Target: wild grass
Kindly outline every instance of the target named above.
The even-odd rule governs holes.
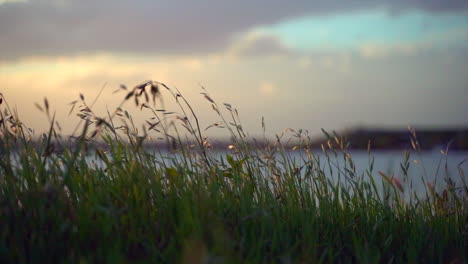
[[[427,186],[426,195],[418,197],[404,183],[408,173],[410,155],[419,154],[416,132],[411,131],[413,148],[406,151],[402,158],[400,179],[381,171],[374,171],[371,153],[367,170],[358,175],[346,140],[335,133],[324,132],[328,139],[320,154],[309,148],[310,138],[305,130],[288,130],[296,145],[293,149],[301,153],[299,161],[283,144],[287,141],[284,135],[277,136],[276,141],[266,146],[256,146],[243,129],[237,110],[229,104],[218,105],[204,89],[203,95],[221,120],[209,127],[223,127],[231,134],[231,143],[223,153],[212,151],[194,109],[181,93],[159,82],[147,81],[131,90],[124,86],[118,89],[126,93],[119,107],[101,118],[95,114],[83,95],[72,104],[71,114],[77,112],[81,121],[76,130],[81,134],[67,137],[59,133],[58,125],[47,101],[37,107],[47,115],[50,125],[48,133],[35,137],[1,96],[0,149],[0,263],[317,263],[467,263],[468,189],[461,166],[459,170],[460,185],[447,174],[438,182],[421,181]],[[131,101],[148,113],[146,124],[140,130],[123,106]],[[175,101],[178,111],[173,113],[150,105],[161,99],[161,88]],[[144,145],[150,138],[161,138],[171,150],[147,150]],[[342,166],[335,163],[336,158],[342,159]]]

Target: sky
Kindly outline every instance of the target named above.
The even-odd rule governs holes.
[[[34,105],[47,97],[65,133],[70,133],[79,120],[75,113],[69,114],[70,103],[78,98],[81,92],[89,103],[104,89],[95,106],[96,112],[104,116],[107,110],[115,108],[126,94],[113,92],[122,84],[132,87],[145,80],[157,80],[180,90],[192,104],[204,127],[220,120],[202,94],[202,85],[217,103],[228,103],[237,108],[245,130],[253,137],[262,133],[261,121],[264,116],[268,136],[278,134],[287,128],[306,129],[313,135],[320,135],[320,128],[339,131],[360,127],[455,127],[468,125],[468,73],[468,0],[382,0],[378,1],[302,0],[286,2],[281,0],[191,1],[56,0],[0,0],[0,91],[26,124],[39,133],[47,130],[48,120]],[[151,114],[128,104],[123,107],[133,114],[137,123],[143,124]],[[226,132],[215,127],[205,132],[211,137],[224,137]],[[167,110],[175,107],[166,91],[161,91]]]

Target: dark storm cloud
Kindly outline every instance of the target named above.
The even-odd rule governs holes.
[[[254,26],[269,24],[293,17],[304,15],[324,15],[383,7],[392,12],[396,13],[411,9],[423,10],[433,12],[466,12],[468,5],[468,1],[460,0],[385,0],[381,1],[303,0],[288,2],[281,0],[257,0],[215,1],[208,0],[186,1],[152,1],[148,0],[138,1],[107,0],[93,1],[85,0],[77,1],[55,0],[31,0],[26,3],[7,3],[0,6],[0,61],[30,56],[45,56],[68,55],[92,52],[157,53],[172,54],[202,53],[219,51],[227,47],[235,34],[245,31]]]

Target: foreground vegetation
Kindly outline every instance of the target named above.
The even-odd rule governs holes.
[[[49,118],[51,130],[36,140],[1,96],[0,163],[0,263],[316,263],[467,263],[468,188],[460,167],[457,181],[447,173],[442,173],[440,182],[420,181],[428,188],[425,196],[417,197],[407,183],[410,156],[419,152],[416,133],[412,130],[412,148],[403,154],[399,178],[380,171],[374,171],[372,157],[369,153],[369,168],[361,175],[357,173],[346,140],[333,133],[325,133],[329,140],[319,156],[308,148],[309,138],[306,131],[288,131],[296,145],[293,150],[301,153],[299,160],[283,147],[285,136],[280,134],[270,146],[257,147],[244,133],[236,110],[226,103],[222,109],[208,94],[202,93],[221,120],[209,127],[223,127],[230,132],[232,142],[223,154],[211,152],[209,141],[205,138],[197,116],[184,96],[161,83],[150,81],[129,90],[124,86],[120,87],[126,94],[119,108],[103,117],[97,117],[82,95],[73,105],[81,119],[80,134],[67,138],[60,135],[47,101],[40,108]],[[150,114],[145,128],[138,130],[131,117],[122,107],[131,100]],[[149,105],[161,96],[161,88],[171,96],[179,110],[173,114]],[[143,146],[150,136],[163,138],[170,151],[146,150]]]

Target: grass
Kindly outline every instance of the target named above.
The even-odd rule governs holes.
[[[82,95],[72,104],[82,120],[76,130],[81,134],[67,138],[60,133],[47,101],[37,107],[49,117],[50,131],[35,139],[1,95],[0,151],[0,263],[319,263],[467,263],[468,190],[463,172],[459,167],[460,186],[446,172],[443,181],[427,183],[427,191],[425,197],[418,197],[404,184],[408,178],[409,157],[419,152],[416,134],[413,130],[412,148],[402,156],[401,178],[374,171],[371,153],[368,170],[362,174],[357,174],[346,140],[335,134],[324,133],[330,139],[320,155],[307,147],[310,140],[306,131],[290,131],[302,160],[296,160],[284,146],[285,135],[277,136],[277,140],[267,146],[257,147],[243,130],[237,110],[225,103],[222,108],[204,91],[203,95],[221,118],[213,127],[223,127],[231,133],[231,144],[223,154],[212,151],[194,109],[180,92],[158,82],[148,81],[130,90],[124,86],[119,89],[127,93],[119,107],[105,117],[97,117]],[[122,107],[131,100],[150,115],[143,129],[137,129],[130,115]],[[175,114],[151,107],[149,102],[161,99],[161,89],[166,90],[179,109]],[[146,150],[143,146],[149,136],[160,137],[171,147],[170,151]],[[344,165],[339,166],[333,161],[341,158]],[[336,175],[336,180],[330,179],[329,174]],[[90,162],[91,156],[97,163]]]

